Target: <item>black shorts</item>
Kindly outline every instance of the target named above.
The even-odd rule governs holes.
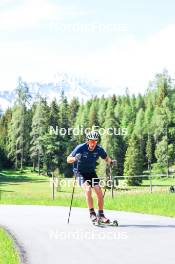
[[[87,181],[91,187],[93,187],[100,184],[99,183],[100,180],[97,175],[95,171],[91,171],[93,172],[85,172],[87,173],[82,172],[78,172],[76,176],[79,184],[80,186]]]

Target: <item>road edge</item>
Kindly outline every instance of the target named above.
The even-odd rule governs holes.
[[[14,244],[14,246],[17,251],[19,255],[20,260],[20,264],[29,264],[27,257],[27,254],[24,248],[20,242],[18,240],[12,231],[6,226],[0,224],[0,227],[4,229],[10,237],[12,240]]]

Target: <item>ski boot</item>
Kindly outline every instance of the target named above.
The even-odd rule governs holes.
[[[97,222],[100,224],[109,224],[110,222],[110,220],[103,215],[101,215],[97,217]]]
[[[90,220],[91,220],[93,224],[97,222],[97,217],[95,212],[91,212],[93,213],[90,213]]]

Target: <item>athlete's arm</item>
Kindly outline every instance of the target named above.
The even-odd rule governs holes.
[[[112,162],[112,159],[111,158],[107,156],[105,159],[105,161],[109,164],[113,163]]]
[[[74,163],[76,161],[80,161],[81,157],[81,153],[77,153],[75,156],[69,155],[67,159],[67,162],[70,163]]]
[[[80,145],[78,145],[70,154],[67,158],[67,163],[73,163],[81,158],[80,151]]]
[[[70,156],[68,156],[67,159],[67,163],[74,163],[76,161],[76,157]]]

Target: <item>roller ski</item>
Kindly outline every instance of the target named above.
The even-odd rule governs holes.
[[[92,222],[94,224],[92,225],[104,227],[107,226],[112,226],[117,227],[118,225],[118,224],[117,220],[111,221],[104,216],[99,216],[101,217],[96,217],[96,219],[94,218]]]

